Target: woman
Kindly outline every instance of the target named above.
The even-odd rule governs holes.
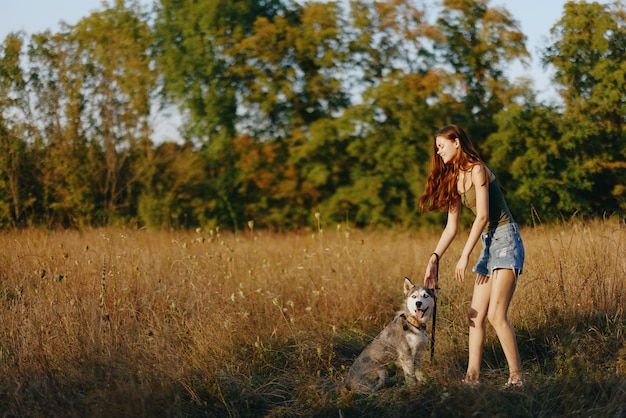
[[[478,240],[482,239],[483,249],[473,271],[477,273],[473,291],[472,301],[468,312],[469,322],[469,357],[467,371],[463,383],[478,384],[485,336],[485,324],[487,318],[495,329],[508,363],[510,377],[506,386],[520,386],[524,384],[519,353],[514,331],[507,318],[507,313],[516,285],[518,275],[522,273],[524,258],[524,249],[518,228],[505,201],[501,188],[495,176],[481,159],[465,132],[457,125],[450,125],[437,132],[434,137],[434,147],[431,159],[431,172],[426,182],[425,192],[419,200],[422,211],[439,209],[448,211],[447,224],[435,249],[429,260],[424,279],[425,287],[437,288],[437,270],[440,257],[444,255],[457,233],[461,204],[471,209],[476,216],[455,271],[456,279],[463,282],[470,255]]]

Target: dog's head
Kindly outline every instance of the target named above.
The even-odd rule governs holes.
[[[416,318],[421,323],[426,323],[432,318],[435,302],[435,294],[433,289],[429,289],[422,286],[415,286],[409,278],[405,278],[404,285],[404,294],[406,298],[406,306],[410,315]]]

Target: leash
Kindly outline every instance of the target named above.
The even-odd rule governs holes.
[[[433,290],[434,303],[432,319],[431,338],[431,343],[430,358],[432,363],[434,358],[435,344],[436,315],[437,311],[437,290],[439,290],[438,282],[439,272],[439,262],[440,256],[435,252],[431,255],[435,255],[436,259],[435,286],[432,290]]]

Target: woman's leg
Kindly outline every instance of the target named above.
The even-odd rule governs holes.
[[[521,361],[514,331],[508,320],[508,310],[516,285],[516,278],[513,270],[505,269],[496,269],[492,276],[491,293],[487,316],[491,324],[494,328],[499,339],[504,353],[508,363],[510,376],[510,381],[523,381]]]
[[[469,327],[469,344],[468,365],[465,380],[469,382],[474,381],[478,381],[481,367],[483,346],[485,337],[485,325],[490,299],[492,282],[488,276],[478,274],[476,280],[474,287],[471,305],[468,311]]]

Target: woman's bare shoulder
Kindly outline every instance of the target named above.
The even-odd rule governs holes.
[[[475,163],[471,168],[472,179],[474,183],[482,184],[487,183],[491,183],[496,177],[489,167],[482,163]]]

